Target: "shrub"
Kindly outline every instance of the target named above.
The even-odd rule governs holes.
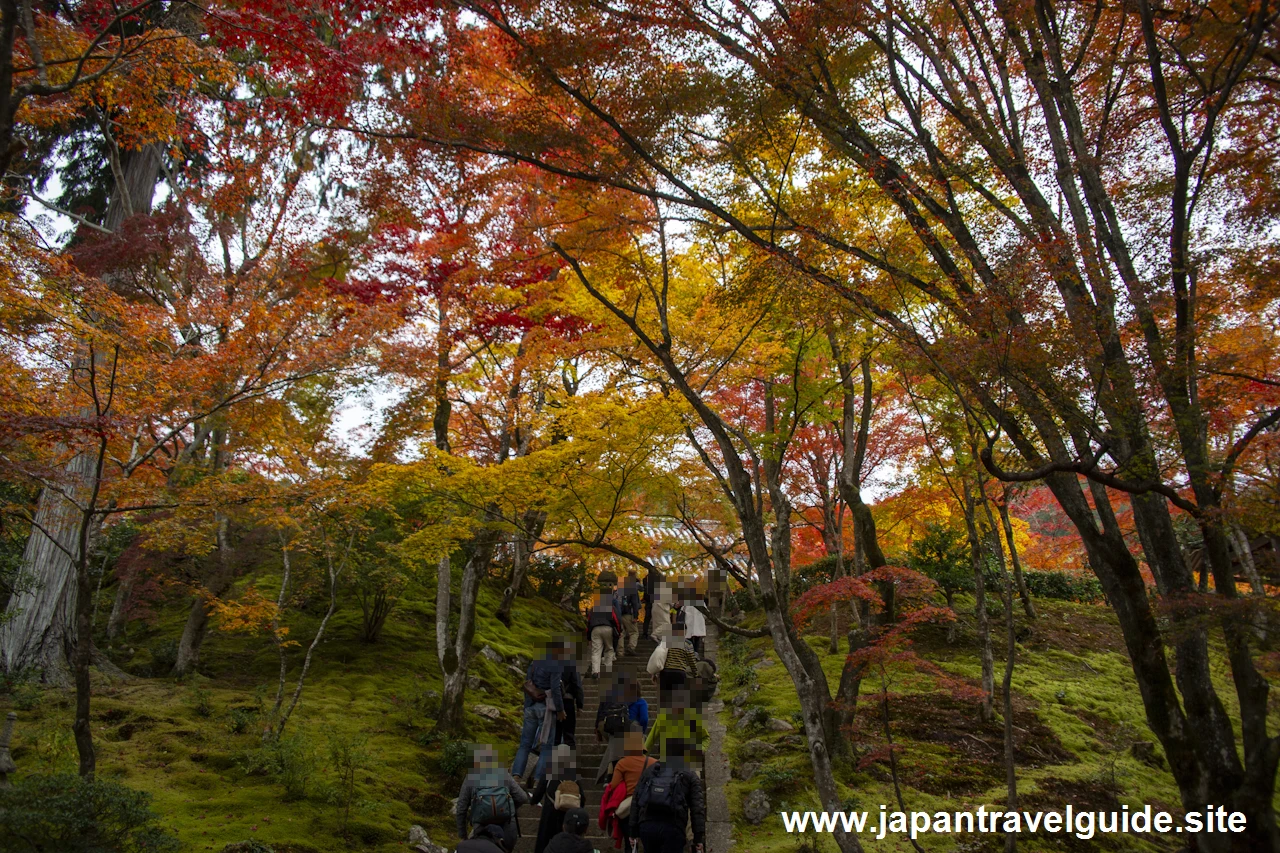
[[[733,688],[753,688],[759,686],[759,673],[753,668],[749,666],[735,666],[725,673],[725,679]]]
[[[329,736],[329,754],[331,765],[337,776],[336,782],[330,790],[328,800],[338,808],[340,830],[345,836],[348,827],[351,809],[356,800],[356,775],[368,766],[371,755],[368,749],[368,737],[362,734],[334,734]]]
[[[276,853],[273,847],[255,839],[249,839],[244,841],[227,844],[220,853]]]
[[[264,773],[274,778],[285,787],[285,800],[306,799],[308,789],[316,770],[317,764],[314,748],[304,735],[298,733],[269,740],[261,748],[250,755],[244,766],[245,773]]]
[[[210,691],[206,688],[201,687],[197,685],[192,687],[190,695],[192,708],[198,716],[206,718],[212,716],[213,712],[212,699]]]
[[[742,718],[743,724],[747,727],[763,727],[768,723],[771,717],[769,709],[762,706],[751,706],[746,709]]]
[[[13,705],[17,710],[30,711],[37,707],[43,699],[43,692],[39,683],[39,672],[33,669],[22,669],[8,675],[0,676],[0,694],[8,694]]]
[[[415,719],[430,719],[436,717],[439,713],[442,696],[439,691],[419,685],[416,685],[407,698],[410,712]]]
[[[1048,599],[1067,600],[1089,603],[1102,601],[1104,597],[1101,585],[1097,579],[1091,576],[1058,571],[1024,571],[1024,581],[1032,595]]]
[[[458,779],[464,776],[471,766],[472,762],[470,746],[466,742],[460,741],[447,741],[442,748],[439,759],[440,768],[449,778]]]
[[[178,839],[158,825],[159,816],[151,809],[149,795],[109,780],[87,780],[71,774],[29,776],[20,780],[10,789],[0,791],[0,852],[14,853],[54,849],[60,853],[98,853],[103,850],[118,853],[164,853],[182,849]]]
[[[753,583],[751,587],[741,588],[726,594],[726,607],[731,612],[741,611],[750,612],[759,609],[758,585]]]
[[[151,658],[151,662],[145,673],[154,677],[162,677],[168,675],[173,669],[176,663],[178,655],[178,642],[172,639],[155,641],[148,648]]]
[[[249,730],[251,726],[259,717],[259,708],[247,706],[236,706],[228,709],[228,717],[227,728],[230,733],[235,734],[243,733]]]
[[[906,563],[909,567],[925,574],[937,583],[950,603],[955,593],[973,589],[974,583],[972,564],[969,548],[965,534],[952,526],[934,523],[928,523],[924,535],[912,542],[908,551]],[[990,587],[993,580],[992,573],[985,573],[984,582]]]
[[[377,643],[388,617],[399,601],[410,580],[408,575],[399,564],[398,560],[390,559],[385,554],[373,559],[364,556],[354,561],[350,582],[354,588],[361,607],[362,619],[361,640],[368,643]]]
[[[817,837],[811,836],[810,837],[802,838],[795,849],[794,853],[822,853],[823,848],[819,844]]]
[[[771,793],[776,793],[794,787],[798,779],[796,772],[791,769],[783,767],[774,767],[766,766],[758,772],[756,778],[759,782],[760,787]]]
[[[792,597],[798,597],[812,587],[828,583],[834,579],[837,560],[836,555],[828,555],[802,566],[793,566],[789,585]],[[851,568],[852,560],[847,560],[845,568],[847,573]]]
[[[526,576],[527,580],[534,588],[540,597],[557,603],[576,586],[580,596],[587,590],[586,565],[580,561],[568,561],[546,554],[539,554],[530,559]],[[579,602],[572,602],[576,609]]]

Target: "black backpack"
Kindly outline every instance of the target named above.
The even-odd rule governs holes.
[[[686,786],[685,771],[676,768],[664,762],[659,762],[654,764],[639,782],[635,800],[641,820],[654,819],[683,825],[687,818]]]
[[[602,706],[602,728],[606,735],[618,735],[625,732],[629,721],[629,712],[627,704],[606,702]]]

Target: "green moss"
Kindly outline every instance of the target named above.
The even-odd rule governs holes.
[[[1018,765],[1019,799],[1040,809],[1075,800],[1079,806],[1093,797],[1113,797],[1116,804],[1176,808],[1181,800],[1170,772],[1137,760],[1129,749],[1135,741],[1156,741],[1147,727],[1140,695],[1112,612],[1098,605],[1039,600],[1040,616],[1025,646],[1020,644],[1013,682],[1017,737],[1032,758]],[[925,706],[936,706],[937,681],[890,670],[891,711],[905,810],[953,811],[1006,801],[999,720],[988,730],[979,725],[976,705],[969,705],[964,732],[953,740],[946,731],[923,731],[913,722]],[[726,750],[732,757],[745,741],[758,737],[782,747],[778,756],[763,761],[762,773],[796,771],[796,782],[771,794],[773,812],[819,808],[805,752],[781,745],[781,736],[737,729],[731,701],[741,688],[725,687]],[[772,639],[744,640],[728,639],[729,679],[751,665],[743,660],[753,652],[763,652],[775,665],[753,668],[759,684],[749,703],[766,707],[772,716],[787,718],[799,708],[794,687],[772,650]],[[878,813],[881,804],[897,809],[895,791],[884,761],[837,763],[837,780],[848,807]],[[981,665],[972,625],[961,625],[955,644],[947,644],[944,631],[922,630],[914,650],[949,674],[972,684],[980,683]],[[800,838],[787,834],[776,816],[752,827],[742,820],[741,798],[768,781],[757,776],[749,782],[731,781],[727,790],[737,838],[751,838],[751,851],[795,851]],[[860,756],[884,745],[875,683],[864,681],[854,741]],[[1176,838],[1152,840],[1114,835],[1090,849],[1142,852],[1178,849]],[[808,636],[834,691],[846,653],[829,654],[826,636]],[[1213,678],[1230,713],[1237,713],[1223,649],[1213,648]],[[974,848],[972,836],[929,836],[924,846],[933,853]],[[1019,851],[1061,851],[1069,848],[1043,838],[1022,838]],[[1003,671],[1003,623],[992,619],[998,684]],[[876,841],[868,832],[862,839],[877,850],[912,850],[905,838]],[[966,616],[972,611],[972,598],[957,595],[957,609]],[[946,795],[948,784],[967,789],[967,793]],[[818,849],[835,850],[833,842],[822,840]],[[1042,761],[1032,750],[1048,751]]]
[[[193,686],[158,677],[95,684],[93,723],[100,773],[152,794],[155,809],[190,851],[220,851],[226,844],[251,838],[294,853],[334,853],[352,850],[401,851],[410,825],[422,824],[437,841],[451,838],[455,829],[449,807],[458,783],[437,769],[442,741],[428,737],[435,719],[410,712],[406,701],[416,693],[442,688],[434,644],[434,589],[411,588],[375,645],[360,642],[360,612],[354,603],[336,612],[316,653],[300,703],[289,724],[289,732],[311,742],[318,764],[304,800],[286,801],[283,785],[265,774],[245,772],[261,745],[266,714],[255,716],[237,732],[230,725],[231,709],[272,706],[279,664],[274,648],[261,638],[210,631],[202,650],[198,690],[206,694],[211,713],[204,717],[193,698]],[[556,634],[568,633],[573,617],[543,599],[517,599],[511,631],[494,617],[502,591],[489,583],[480,592],[475,648],[489,645],[506,657],[534,658]],[[20,713],[13,750],[20,774],[76,769],[69,694],[47,690],[38,708]],[[508,668],[476,655],[472,671],[488,685],[488,693],[467,692],[467,705],[492,704],[503,710],[505,719],[494,722],[469,714],[472,738],[493,742],[510,756],[518,733],[519,679]],[[356,797],[346,839],[339,834],[339,815],[327,795],[335,781],[325,758],[329,735],[367,734],[371,764],[356,776]],[[180,635],[188,602],[176,599],[160,609],[153,625],[134,625],[117,649],[116,662],[136,672],[150,666],[150,646]],[[292,615],[290,637],[303,645],[292,650],[286,702],[303,655],[323,614],[305,613]],[[252,579],[264,590],[279,582],[265,573]]]

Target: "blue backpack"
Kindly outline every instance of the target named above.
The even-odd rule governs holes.
[[[504,779],[495,784],[480,785],[475,789],[470,811],[471,824],[476,827],[492,824],[504,824],[514,816],[514,804]]]

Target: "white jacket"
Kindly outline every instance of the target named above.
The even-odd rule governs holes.
[[[685,637],[705,637],[707,633],[705,616],[695,605],[701,604],[701,601],[687,603],[682,609],[685,619]]]

